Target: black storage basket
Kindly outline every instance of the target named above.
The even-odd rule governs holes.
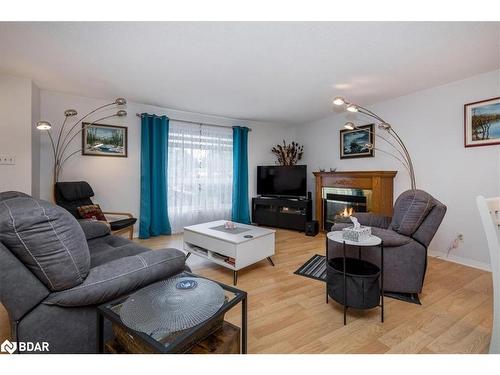
[[[372,308],[378,306],[380,301],[380,287],[379,282],[380,268],[369,262],[355,258],[346,258],[346,284],[347,306],[352,308],[365,309]],[[338,303],[344,304],[343,257],[329,259],[327,266],[327,281],[328,295]]]

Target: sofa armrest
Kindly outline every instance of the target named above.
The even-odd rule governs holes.
[[[7,310],[11,321],[15,321],[20,319],[32,309],[43,301],[48,296],[50,292],[47,288],[24,264],[0,242],[0,300]]]
[[[99,221],[87,219],[80,219],[78,221],[86,237],[87,241],[95,238],[102,237],[109,234],[111,230],[110,226],[107,222],[103,221]]]
[[[77,286],[63,291],[51,293],[43,304],[55,305],[67,307],[73,306],[84,306],[100,304],[111,300],[157,281],[167,278],[183,271],[185,264],[185,254],[178,249],[163,249],[161,250],[149,251],[132,256],[124,257],[98,266],[91,269],[88,276],[83,283]]]
[[[392,230],[388,229],[381,228],[373,226],[371,230],[372,235],[380,237],[384,243],[384,247],[396,247],[403,246],[407,244],[415,241],[410,237],[402,235]],[[332,231],[340,231],[344,228],[352,226],[352,224],[344,223],[337,223],[332,226]],[[329,243],[333,243],[335,242],[329,239]]]
[[[388,228],[390,224],[392,219],[389,217],[384,216],[371,213],[357,212],[352,216],[356,217],[361,225],[386,229]]]
[[[382,239],[385,248],[392,247],[399,247],[403,246],[412,242],[417,243],[412,238],[400,234],[394,231],[389,229],[385,229],[374,227],[371,234],[377,236]]]
[[[133,215],[130,213],[122,212],[118,212],[106,211],[102,213],[106,215],[119,216],[125,216],[131,218],[133,218]]]

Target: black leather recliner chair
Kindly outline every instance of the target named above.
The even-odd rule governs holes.
[[[90,198],[94,196],[94,192],[89,184],[85,181],[76,181],[74,182],[59,182],[55,184],[55,198],[56,204],[64,208],[72,214],[76,219],[80,219],[78,211],[78,207],[86,205],[90,205],[94,204]],[[126,216],[128,218],[107,222],[110,226],[111,230],[114,235],[118,235],[125,232],[129,233],[129,239],[133,239],[133,227],[137,220],[132,214],[123,212],[111,212],[107,211],[102,213],[106,215]]]

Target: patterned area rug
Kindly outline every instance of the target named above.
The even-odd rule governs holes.
[[[294,273],[294,274],[325,282],[326,278],[326,267],[325,256],[316,254],[297,270]],[[414,293],[405,293],[391,292],[385,291],[384,296],[395,299],[410,303],[421,305],[418,294]]]

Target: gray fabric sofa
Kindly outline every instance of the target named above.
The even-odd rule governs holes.
[[[155,282],[182,272],[185,268],[185,257],[183,252],[175,249],[151,250],[121,237],[111,235],[107,225],[100,222],[78,221],[64,209],[45,201],[38,200],[19,192],[0,192],[0,301],[8,312],[14,341],[49,342],[50,353],[96,353],[96,325],[97,319],[96,306]],[[108,325],[104,330],[111,333]]]
[[[424,191],[418,190],[408,190],[400,195],[394,204],[394,216],[390,218],[368,213],[357,213],[353,215],[357,218],[361,225],[372,226],[372,234],[382,238],[384,245],[384,289],[391,292],[410,293],[421,293],[427,266],[427,249],[441,223],[446,212],[446,206]],[[369,247],[361,249],[362,258],[380,266],[380,247]],[[329,258],[342,257],[342,244],[329,240],[328,245]],[[358,257],[358,247],[347,246],[346,255],[350,257]],[[350,224],[337,223],[332,226],[331,231],[341,230]]]

